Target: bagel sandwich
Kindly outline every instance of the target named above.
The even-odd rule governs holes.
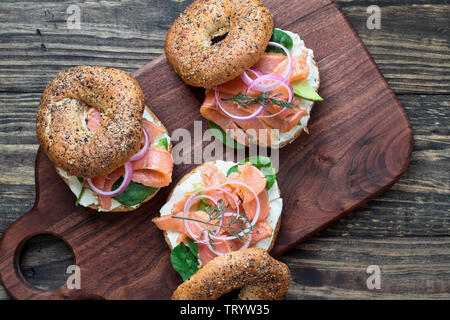
[[[57,173],[75,195],[74,203],[97,211],[122,212],[135,210],[155,196],[159,189],[170,184],[173,166],[171,151],[172,147],[168,131],[152,111],[146,106],[142,90],[136,80],[126,72],[113,68],[80,66],[71,68],[58,74],[49,84],[42,94],[37,117],[37,134],[40,145],[54,165]]]
[[[200,109],[202,116],[208,120],[211,128],[220,128],[222,133],[235,140],[235,143],[242,145],[256,144],[267,147],[280,148],[292,142],[303,132],[308,133],[308,124],[314,103],[323,100],[318,94],[320,83],[319,69],[312,49],[308,48],[298,34],[285,30],[275,28],[273,33],[278,36],[273,36],[271,40],[276,40],[289,38],[289,50],[297,70],[291,72],[290,80],[283,82],[279,75],[285,66],[287,59],[282,53],[269,51],[264,53],[258,61],[240,76],[223,84],[206,90],[206,97]],[[266,77],[269,84],[279,80],[283,85],[267,92],[256,91],[245,92],[256,78],[256,73],[261,77]],[[288,90],[292,90],[292,99],[290,105],[282,108],[283,103],[289,101]],[[265,105],[259,112],[258,110],[265,98]],[[269,100],[270,96],[276,96],[273,101]],[[291,87],[286,91],[286,86]]]
[[[275,28],[271,13],[260,0],[233,1],[229,0],[196,0],[177,18],[168,31],[165,43],[165,51],[167,59],[181,79],[187,84],[205,88],[206,96],[200,110],[203,117],[209,120],[210,128],[219,130],[218,138],[226,143],[232,140],[220,138],[226,133],[234,140],[232,147],[254,144],[276,148],[282,147],[295,140],[303,131],[308,132],[307,126],[314,102],[323,100],[318,94],[320,83],[319,70],[312,51],[296,33]]]
[[[163,231],[164,238],[172,253],[172,263],[176,271],[180,273],[186,279],[192,274],[188,272],[187,278],[185,265],[195,260],[195,268],[204,266],[215,257],[223,254],[248,248],[260,248],[266,251],[270,251],[274,244],[280,225],[283,202],[276,179],[275,172],[269,158],[259,156],[246,159],[238,163],[220,160],[207,162],[197,167],[183,177],[174,188],[168,198],[166,203],[160,210],[160,216],[152,219],[156,226]],[[181,251],[194,246],[197,253],[187,261],[179,261],[187,258],[183,255],[177,256]]]

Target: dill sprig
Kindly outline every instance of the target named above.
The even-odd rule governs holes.
[[[226,230],[230,235],[235,237],[243,243],[247,241],[249,236],[254,229],[254,227],[245,215],[241,214],[231,216],[228,220],[227,225],[222,225],[221,229]],[[193,218],[185,217],[172,216],[172,218],[188,220],[201,223],[205,225],[210,226],[219,227],[217,223],[221,218],[226,209],[224,201],[220,199],[217,203],[217,205],[206,205],[205,210],[209,217],[209,221],[205,221]],[[214,240],[211,236],[217,236],[217,230],[212,230],[207,228],[201,232],[208,232],[209,236],[209,243],[215,251],[216,246]],[[247,225],[251,225],[248,228]]]
[[[239,92],[235,97],[229,98],[221,98],[221,100],[226,101],[232,101],[236,103],[240,106],[246,109],[250,106],[258,104],[266,106],[273,105],[277,105],[284,108],[296,108],[300,106],[293,102],[289,102],[284,100],[276,99],[282,95],[282,93],[277,93],[279,94],[272,95],[272,91],[262,92],[260,95],[254,97],[247,94],[248,93]]]

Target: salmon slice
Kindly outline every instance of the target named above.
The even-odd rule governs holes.
[[[89,107],[86,115],[86,119],[87,123],[86,125],[89,131],[95,131],[100,127],[100,123],[102,119],[102,115],[101,114],[97,109],[93,107]]]
[[[261,120],[269,126],[274,128],[278,128],[282,132],[286,132],[290,131],[293,127],[297,125],[302,117],[306,115],[306,110],[305,106],[300,108],[296,108],[292,111],[287,110],[280,115],[276,117],[266,118],[261,118]],[[285,113],[284,117],[281,116]]]
[[[235,243],[235,241],[231,240],[214,240],[214,242],[215,250],[220,253],[226,253],[238,250],[239,248]],[[197,244],[199,251],[199,259],[201,263],[201,265],[205,265],[210,261],[216,257],[217,255],[209,249],[207,245],[202,243],[197,243]]]
[[[247,88],[247,86],[242,79],[240,75],[232,80],[229,81],[221,85],[217,86],[218,91],[222,93],[232,95],[230,96],[235,96],[239,93],[241,92],[245,92]],[[248,75],[252,78],[254,78],[254,75],[250,72],[248,72]]]
[[[250,242],[250,246],[251,246],[263,239],[268,238],[272,236],[273,230],[271,226],[266,222],[262,221],[257,223],[252,231],[252,237]]]
[[[261,194],[265,189],[266,184],[267,180],[260,170],[258,169],[249,162],[248,162],[243,165],[238,165],[238,171],[230,174],[229,177],[230,179],[239,181],[244,183],[254,190],[257,195]],[[254,195],[251,191],[244,187],[238,186],[241,198],[243,199],[243,203],[248,203],[254,199]]]
[[[293,57],[292,63],[292,68],[291,73],[289,79],[290,82],[298,80],[302,80],[306,79],[309,75],[310,70],[308,65],[306,61],[308,54],[306,51],[302,51],[302,54]],[[288,64],[288,59],[286,59],[274,68],[273,74],[279,75],[283,75],[286,71]]]
[[[224,173],[219,170],[215,165],[209,163],[204,165],[200,168],[201,177],[203,184],[208,187],[209,186],[218,186],[222,184],[227,181],[227,178]]]
[[[147,120],[143,119],[142,124],[143,126],[146,130],[149,136],[150,145],[151,144],[152,144],[159,135],[164,132],[163,128],[162,128],[158,125]],[[142,143],[145,143],[145,137],[142,137]]]
[[[240,128],[244,130],[245,134],[253,138],[263,142],[269,144],[275,139],[275,135],[271,128],[258,118],[255,118],[250,120],[244,121],[240,121],[234,120],[234,123]],[[249,106],[247,110],[239,106],[233,101],[222,101],[222,107],[228,112],[233,115],[241,117],[250,115],[253,111],[254,113],[259,106],[258,105]],[[228,119],[230,119],[222,110],[218,110],[218,112]],[[232,96],[224,94],[223,96],[221,93],[220,97],[227,98],[231,98]]]
[[[268,52],[264,54],[252,68],[253,68],[259,71],[264,74],[268,74],[272,73],[277,66],[281,63],[286,60],[286,56],[280,53],[279,53]]]
[[[159,229],[165,231],[170,231],[182,233],[187,235],[188,233],[185,228],[184,219],[171,218],[174,216],[179,217],[183,217],[183,212],[171,215],[165,215],[151,219]],[[213,226],[208,226],[203,223],[189,220],[185,220],[188,225],[188,226],[191,231],[196,237],[200,237],[201,232],[207,228],[207,226],[211,230],[216,230],[217,228]],[[189,218],[207,222],[209,221],[209,215],[202,211],[190,211],[187,216]]]
[[[138,160],[132,162],[133,168],[133,172],[132,181],[143,184],[143,185],[157,188],[166,186],[170,184],[173,167],[173,159],[171,153],[166,150],[166,149],[158,147],[153,147],[148,150],[145,156]]]
[[[111,173],[103,176],[93,178],[92,181],[95,186],[101,190],[107,192],[111,191],[113,186],[116,181],[120,179],[124,174],[124,167],[122,166]],[[100,207],[108,211],[111,207],[112,201],[112,197],[108,196],[98,195],[97,194]]]
[[[205,100],[203,104],[200,109],[200,111],[203,117],[213,122],[222,128],[222,130],[228,134],[232,137],[239,143],[245,145],[249,145],[249,138],[242,129],[239,128],[234,121],[227,116],[222,113],[221,114],[216,106],[215,94],[213,90],[209,90],[206,95]]]
[[[260,203],[260,213],[257,221],[263,221],[269,216],[270,212],[270,207],[268,195],[267,190],[263,190],[262,192],[258,194],[258,198]],[[252,200],[247,202],[243,202],[242,205],[246,215],[250,221],[253,221],[254,216],[255,218],[257,208],[257,204],[256,199],[253,198]]]

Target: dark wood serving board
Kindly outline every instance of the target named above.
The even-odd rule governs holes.
[[[313,48],[321,73],[321,95],[326,101],[315,104],[309,126],[310,134],[303,134],[293,143],[280,150],[280,167],[277,177],[284,202],[281,227],[272,255],[278,257],[294,246],[389,188],[397,180],[407,167],[412,150],[412,132],[406,115],[359,38],[335,3],[324,0],[265,0],[266,5],[272,10],[276,26],[299,33],[308,47]],[[0,242],[0,275],[2,283],[12,297],[18,299],[58,299],[81,298],[132,299],[168,299],[181,280],[170,265],[168,248],[161,233],[151,221],[159,212],[174,184],[196,165],[175,165],[172,185],[163,189],[153,200],[134,212],[106,214],[75,206],[75,197],[56,173],[53,166],[43,152],[39,149],[36,161],[36,201],[34,207],[6,230]],[[183,127],[193,132],[193,120],[203,120],[203,130],[207,127],[206,122],[200,115],[199,110],[203,97],[203,90],[185,85],[172,70],[162,55],[134,73],[143,88],[149,106],[170,131]],[[81,290],[70,290],[64,285],[56,290],[48,291],[37,289],[26,283],[18,268],[18,259],[22,245],[31,237],[43,233],[53,234],[61,238],[72,248],[76,263],[81,269]]]

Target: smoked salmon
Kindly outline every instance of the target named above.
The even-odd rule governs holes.
[[[181,233],[177,239],[177,243],[186,241],[188,237],[193,237],[187,231],[182,217],[189,218],[186,222],[194,235],[199,251],[199,261],[204,265],[220,253],[225,253],[237,250],[250,241],[249,245],[253,245],[261,240],[272,236],[273,230],[266,220],[270,213],[269,197],[266,188],[267,180],[258,168],[248,162],[238,166],[238,170],[227,177],[217,166],[211,163],[206,163],[200,168],[201,188],[185,193],[183,198],[174,203],[170,213],[153,219],[156,226],[161,230]],[[192,197],[194,191],[198,195],[208,195],[223,206],[221,213],[217,216],[213,216],[219,209],[209,200],[200,200],[192,204],[183,217],[185,204],[189,197]],[[219,233],[214,235],[227,239],[208,238],[206,233],[210,234],[206,229]],[[257,213],[256,209],[257,199],[260,204],[260,213],[253,226],[251,224]],[[230,239],[230,235],[234,235],[243,233],[242,238],[236,238]],[[222,226],[219,231],[220,220],[222,220]],[[207,211],[205,205],[210,206]]]
[[[298,124],[301,118],[307,114],[305,107],[292,108],[281,112],[282,107],[276,105],[266,106],[264,111],[259,117],[246,121],[239,121],[229,118],[217,105],[214,90],[210,88],[207,92],[204,102],[201,107],[200,111],[203,117],[215,123],[219,126],[226,132],[233,132],[235,140],[242,144],[248,145],[249,137],[256,139],[261,142],[269,144],[276,139],[276,135],[272,131],[272,129],[277,129],[282,132],[288,132]],[[263,74],[284,75],[288,66],[288,60],[286,56],[280,53],[266,52],[252,68],[257,70]],[[310,71],[306,60],[308,56],[308,52],[304,49],[299,55],[293,56],[291,74],[290,72],[289,81],[303,80],[307,78]],[[239,75],[234,79],[217,87],[220,99],[227,99],[246,92],[247,86]],[[261,105],[255,104],[244,108],[233,101],[221,100],[222,107],[229,113],[238,116],[247,116],[253,113]],[[277,99],[284,100],[288,100],[287,90],[282,86],[272,90],[272,95],[278,95]],[[254,90],[250,90],[249,95],[256,96],[261,93]],[[251,78],[255,77],[251,72],[247,71],[247,75]],[[298,103],[302,100],[297,100]]]
[[[173,167],[173,159],[171,153],[163,147],[154,146],[149,148],[146,154],[138,160],[132,162],[133,172],[132,181],[148,186],[158,188],[166,186],[171,183],[171,179]],[[123,166],[109,174],[93,178],[92,181],[96,187],[104,191],[111,191],[114,183],[122,177],[125,171]],[[89,107],[86,116],[86,125],[89,131],[94,131],[98,129],[102,118],[101,113],[95,108]],[[164,132],[163,128],[153,122],[143,119],[142,125],[147,131],[151,145],[160,134]],[[102,209],[110,210],[113,198],[108,196],[98,195],[99,204]],[[145,142],[145,138],[143,135],[141,145],[143,146]]]

